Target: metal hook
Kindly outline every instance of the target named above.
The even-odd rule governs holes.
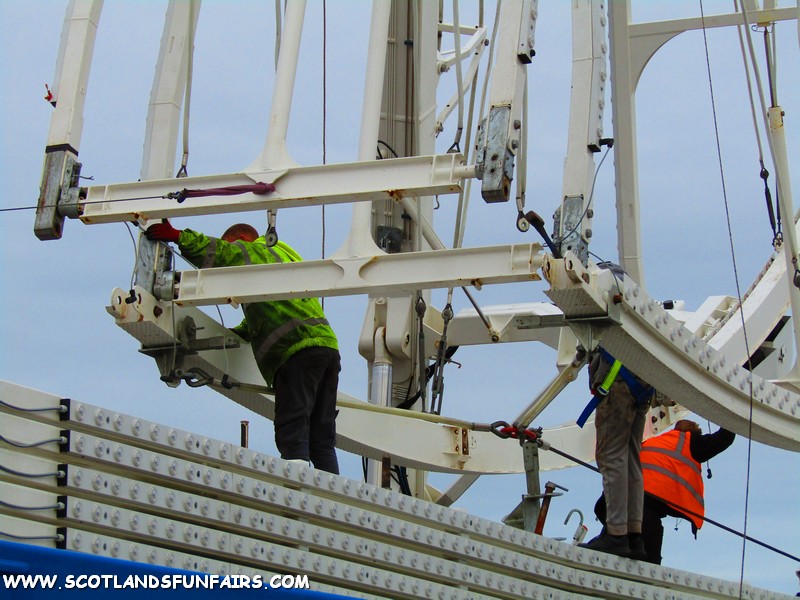
[[[199,367],[191,367],[182,377],[183,381],[190,387],[195,388],[208,385],[214,380],[209,374]]]
[[[567,525],[573,513],[577,513],[579,517],[579,525],[583,525],[584,519],[582,512],[578,509],[571,509],[567,515],[563,525]]]
[[[584,518],[582,512],[578,509],[571,509],[567,515],[564,524],[566,525],[570,519],[573,513],[577,513],[579,517],[579,523],[573,536],[572,544],[577,544],[583,541],[588,531],[588,527],[584,523]]]

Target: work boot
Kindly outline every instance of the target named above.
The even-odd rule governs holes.
[[[627,557],[631,557],[628,539],[628,535],[616,536],[612,535],[605,531],[587,543],[578,544],[579,547],[587,548],[593,550],[613,554],[618,556]]]
[[[641,533],[628,533],[628,540],[630,553],[629,557],[635,560],[646,561],[648,560],[648,555],[645,549],[643,537]]]

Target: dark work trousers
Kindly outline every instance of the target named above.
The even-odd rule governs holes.
[[[662,558],[661,553],[664,531],[662,520],[667,515],[663,508],[663,503],[645,492],[644,496],[643,509],[642,536],[648,562],[660,565]],[[606,507],[605,496],[601,495],[594,508],[595,515],[605,529],[606,519]]]
[[[335,474],[339,473],[338,462],[335,449],[336,433],[336,399],[341,362],[339,351],[323,347],[310,347],[297,352],[277,371],[274,384],[275,394],[275,441],[282,458],[310,460],[316,468]]]

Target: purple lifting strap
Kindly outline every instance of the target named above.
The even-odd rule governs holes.
[[[221,196],[236,195],[245,193],[264,194],[274,192],[276,188],[274,184],[260,182],[255,184],[247,185],[230,186],[218,188],[212,188],[193,190],[186,189],[182,190],[181,195],[184,198],[188,198],[212,196]]]

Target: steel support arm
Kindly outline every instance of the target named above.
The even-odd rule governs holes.
[[[498,342],[517,342],[538,341],[555,349],[558,347],[559,333],[565,326],[563,312],[549,303],[536,302],[532,303],[482,307],[483,316],[491,323],[491,331],[498,335]],[[484,344],[492,337],[483,319],[474,308],[461,310],[450,323],[448,337],[448,345],[457,346]]]
[[[650,23],[631,24],[629,2],[620,1],[608,3],[612,57],[611,63],[612,103],[614,110],[615,163],[617,198],[618,238],[620,262],[630,276],[644,286],[645,282],[643,266],[638,181],[638,170],[636,152],[635,91],[644,68],[658,49],[671,39],[683,32],[694,29],[740,25],[745,21],[742,13],[736,13]],[[748,12],[750,20],[758,23],[797,19],[797,8],[782,8]]]
[[[290,298],[367,294],[385,297],[408,295],[415,290],[540,280],[536,272],[542,263],[541,246],[536,243],[483,248],[459,249],[333,259],[286,264],[252,265],[180,272],[175,300],[182,305],[203,305],[256,302]]]
[[[340,391],[337,424],[337,448],[379,460],[390,455],[393,464],[444,472],[509,473],[523,471],[517,440],[500,438],[487,431],[473,431],[471,423],[434,415],[420,415],[397,409],[382,410],[359,400]],[[158,301],[143,289],[136,287],[135,302],[127,303],[128,292],[119,288],[112,292],[111,304],[107,309],[119,326],[142,343],[144,352],[153,356],[160,349],[168,349],[167,356],[172,357],[175,343],[180,349],[182,340],[175,334],[175,325],[189,317],[195,322],[198,341],[229,337],[231,332],[197,308]],[[178,365],[184,373],[195,367],[219,382],[225,373],[230,376],[231,386],[214,385],[215,390],[241,405],[269,419],[274,419],[274,398],[257,390],[265,386],[250,348],[245,342],[238,347],[187,353],[181,356]],[[563,468],[565,460],[552,453],[544,453],[542,469]]]
[[[380,200],[399,200],[407,196],[458,193],[461,188],[461,179],[474,176],[474,169],[466,166],[462,154],[446,154],[418,157],[303,167],[281,170],[253,171],[233,174],[147,181],[89,187],[86,199],[77,205],[77,213],[68,216],[78,217],[86,224],[107,223],[238,212],[294,207]],[[184,189],[201,189],[254,184],[258,182],[275,183],[277,191],[263,196],[247,193],[235,196],[190,198],[180,202],[163,196]]]
[[[605,103],[606,60],[607,46],[604,14],[598,3],[585,0],[573,4],[573,43],[572,80],[567,154],[564,166],[561,206],[556,215],[553,236],[562,254],[570,250],[578,255],[583,264],[587,264],[592,221],[591,198],[595,168],[594,153],[599,152],[603,135],[603,111]]]
[[[615,282],[599,285],[598,275],[605,275],[608,271],[592,272],[588,282],[568,267],[571,260],[573,268],[578,260],[569,257],[560,260],[549,259],[544,269],[552,288],[548,294],[563,311],[568,322],[579,330],[589,328],[593,337],[602,340],[603,347],[638,375],[681,405],[704,417],[741,435],[752,435],[752,439],[772,446],[800,451],[800,396],[748,372],[734,359],[712,347],[671,316],[635,282],[627,277],[619,284]]]
[[[646,65],[658,49],[670,40],[682,33],[688,31],[733,26],[739,26],[743,24],[743,16],[741,12],[727,14],[707,15],[702,18],[698,17],[645,23],[630,24],[629,29],[631,56],[631,70],[633,81],[637,83]],[[780,21],[797,19],[797,8],[778,8],[764,10],[748,11],[749,21],[756,23],[772,23]]]
[[[173,177],[178,134],[183,99],[187,84],[187,75],[190,55],[193,51],[190,32],[196,28],[201,0],[186,1],[171,0],[168,6],[160,47],[159,55],[151,93],[146,124],[142,173],[142,179],[150,180]]]
[[[485,202],[504,202],[509,200],[515,157],[520,147],[523,129],[521,119],[524,93],[527,82],[526,66],[533,54],[533,30],[535,23],[535,3],[530,0],[511,0],[502,4],[500,14],[497,53],[492,80],[488,116],[481,125],[478,143],[478,163],[482,184],[481,193]]]
[[[147,181],[172,178],[175,171],[175,157],[182,102],[185,94],[189,95],[191,91],[190,63],[193,50],[193,42],[201,0],[171,0],[167,10],[154,79],[151,91],[147,119],[140,181]],[[156,283],[157,275],[168,269],[172,255],[169,249],[140,235],[135,270],[135,283],[152,292]],[[184,152],[188,152],[188,115],[189,107],[187,102],[184,123]],[[184,165],[189,155],[184,154]]]
[[[83,125],[83,112],[97,28],[103,4],[102,0],[73,0],[68,7],[61,38],[59,56],[50,101],[56,109],[52,115],[45,156],[45,161],[33,232],[41,240],[60,239],[63,229],[64,217],[58,210],[58,205],[76,184],[80,169],[77,159]]]

